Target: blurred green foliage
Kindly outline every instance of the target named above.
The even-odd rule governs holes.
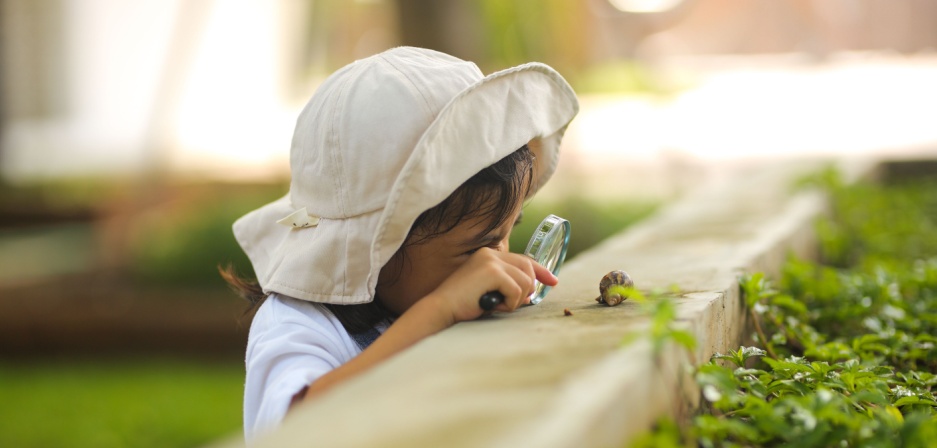
[[[477,61],[486,72],[496,69],[501,69],[532,61],[546,62],[567,76],[584,65],[587,56],[581,49],[587,46],[585,28],[590,13],[582,3],[563,0],[482,0],[476,4],[480,12],[482,31],[481,35],[485,42],[485,60]]]
[[[658,204],[654,202],[624,199],[610,200],[612,199],[597,200],[580,197],[570,197],[557,201],[542,201],[536,198],[524,207],[522,220],[513,230],[509,241],[512,252],[523,253],[531,236],[541,221],[550,213],[571,221],[571,232],[567,255],[567,260],[631,225],[653,212]]]
[[[636,60],[623,57],[610,60],[603,63],[590,63],[581,49],[587,46],[585,24],[589,13],[580,3],[563,0],[487,0],[480,2],[486,41],[487,71],[509,67],[532,61],[542,61],[559,70],[579,94],[596,93],[636,93],[655,94],[666,93],[648,66]]]
[[[884,262],[888,263],[902,259],[913,260],[937,255],[937,181],[933,178],[924,178],[914,182],[899,182],[886,187],[865,183],[846,187],[835,170],[828,170],[814,178],[814,183],[823,187],[834,196],[832,219],[821,221],[818,225],[823,262],[834,266],[873,265]]]
[[[242,424],[241,407],[244,370],[240,363],[214,363],[149,358],[133,360],[55,360],[12,362],[6,361],[0,364],[0,391],[4,404],[0,409],[0,446],[24,448],[67,447],[80,448],[135,447],[169,447],[198,446],[217,440],[220,435],[239,433]]]
[[[11,185],[0,181],[0,205],[8,207],[28,207],[72,210],[77,209],[93,209],[101,204],[113,201],[132,192],[128,184],[119,179],[109,179],[101,177],[85,178],[74,178],[50,179],[26,185]]]
[[[596,4],[592,1],[546,0],[486,0],[468,1],[400,0],[394,2],[318,0],[309,7],[303,43],[306,47],[299,56],[304,72],[324,77],[360,56],[362,47],[374,45],[374,37],[369,31],[398,27],[396,38],[385,43],[433,48],[476,63],[485,74],[534,61],[546,63],[563,75],[578,93],[636,93],[649,94],[666,93],[663,83],[673,82],[672,76],[656,76],[653,61],[642,61],[635,50],[645,37],[663,25],[655,15],[619,13],[610,5]],[[618,30],[596,30],[600,20],[618,21]],[[618,41],[616,45],[597,52],[596,45],[601,43],[601,37]]]
[[[145,284],[164,286],[207,287],[222,287],[224,283],[217,271],[217,266],[233,265],[238,272],[246,276],[253,277],[253,270],[247,258],[235,240],[232,230],[234,221],[250,211],[282,196],[287,189],[285,185],[271,184],[252,185],[219,185],[199,187],[194,197],[189,197],[141,217],[138,230],[130,248],[131,261],[129,269],[135,279]]]
[[[595,5],[565,0],[484,0],[475,4],[480,13],[482,31],[481,35],[485,42],[483,60],[477,62],[487,72],[533,61],[545,62],[560,72],[570,83],[578,93],[620,93],[668,94],[673,88],[665,86],[650,66],[625,53],[598,63],[590,59],[590,26],[594,26]],[[637,39],[622,32],[618,39]]]
[[[636,61],[618,60],[600,64],[595,64],[585,69],[571,80],[579,94],[600,93],[611,94],[636,93],[666,93],[662,85],[657,82],[652,72],[643,64]]]

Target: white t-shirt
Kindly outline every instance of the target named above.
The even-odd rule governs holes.
[[[285,416],[292,398],[305,387],[324,374],[347,362],[362,351],[337,318],[322,305],[274,294],[261,305],[253,319],[249,333],[246,354],[246,375],[244,405],[244,428],[246,440],[251,440],[261,433],[277,426]],[[382,333],[387,325],[382,323],[375,329]]]

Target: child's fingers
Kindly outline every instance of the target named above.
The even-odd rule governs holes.
[[[544,267],[528,256],[517,254],[503,254],[509,258],[509,262],[515,266],[525,271],[531,279],[535,278],[539,281],[549,286],[554,286],[558,283],[558,279],[553,274],[550,270]]]
[[[530,295],[534,290],[534,279],[532,266],[528,265],[524,269],[511,265],[506,265],[503,271],[506,275],[502,282],[499,291],[505,296],[503,307],[508,311],[513,311],[528,301]]]
[[[533,293],[533,280],[535,279],[541,283],[552,287],[558,285],[558,278],[552,272],[529,257],[516,254],[509,254],[513,259],[512,261],[515,266],[523,270],[526,276],[530,278],[531,284],[530,293]]]
[[[477,297],[489,291],[498,291],[503,297],[503,301],[493,309],[504,312],[510,312],[530,302],[530,295],[535,291],[535,280],[550,286],[555,286],[558,280],[551,272],[526,255],[498,251],[488,248],[482,248],[473,255],[472,259],[465,267],[464,273],[475,272],[466,276],[460,275],[456,278],[463,278],[467,285],[471,285],[470,289],[485,290],[477,296],[470,294],[474,308],[478,309]]]
[[[505,312],[515,311],[522,303],[521,302],[525,296],[523,288],[512,280],[506,278],[499,287],[498,290],[503,296],[503,301],[495,307],[495,310]]]
[[[532,262],[535,274],[536,279],[542,283],[548,286],[556,286],[558,283],[558,278],[548,269],[539,264],[540,263]]]

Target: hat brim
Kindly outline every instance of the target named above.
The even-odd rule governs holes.
[[[372,269],[366,263],[337,263],[333,261],[346,257],[351,248],[368,246],[371,242],[370,235],[363,234],[356,228],[375,228],[381,216],[380,210],[356,216],[350,219],[321,219],[311,232],[293,228],[275,223],[277,219],[293,213],[295,209],[287,195],[249,213],[237,221],[233,227],[235,236],[251,260],[259,283],[265,293],[275,292],[304,300],[321,303],[350,304],[371,302],[374,296],[362,287],[352,288],[346,279],[367,277]],[[307,285],[316,285],[322,289],[312,289]]]

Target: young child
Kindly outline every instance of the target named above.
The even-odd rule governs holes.
[[[520,219],[522,203],[545,183],[555,169],[561,136],[579,109],[575,94],[561,76],[545,64],[530,63],[484,76],[474,64],[431,50],[401,46],[351,64],[332,74],[312,97],[297,120],[291,151],[291,182],[289,195],[248,214],[234,224],[234,234],[253,264],[257,283],[242,280],[229,271],[222,274],[258,307],[253,320],[247,345],[244,426],[248,440],[279,423],[293,404],[312,397],[367,370],[434,333],[483,314],[478,298],[488,291],[499,291],[505,298],[495,311],[510,312],[529,301],[535,279],[552,287],[558,279],[530,258],[508,252],[508,239],[513,225]]]

